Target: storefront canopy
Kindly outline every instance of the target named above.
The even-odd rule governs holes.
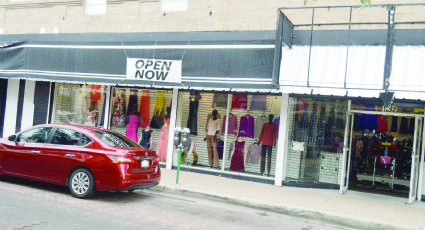
[[[26,41],[12,46],[0,47],[0,78],[13,78],[82,83],[97,83],[104,84],[155,87],[189,87],[234,89],[239,88],[272,90],[277,88],[272,85],[272,77],[275,43],[274,38],[275,32],[253,32],[241,33],[188,33],[184,35],[173,33],[160,33],[155,35],[124,35],[120,37],[115,34],[80,35],[52,35],[48,36],[30,35],[14,35],[0,37],[0,39],[15,39],[20,38]],[[170,83],[133,80],[126,80],[126,66],[127,58],[139,58],[173,60],[182,60],[182,83]]]
[[[280,61],[279,69],[281,90],[288,93],[332,95],[355,97],[379,97],[381,93],[387,91],[395,93],[395,98],[402,99],[416,99],[425,100],[425,87],[424,76],[425,54],[424,42],[425,29],[423,25],[425,18],[423,14],[424,4],[401,4],[397,5],[379,5],[364,9],[350,6],[320,7],[281,9],[279,16],[278,38],[282,43],[282,48],[277,47]],[[388,78],[389,85],[385,84]]]

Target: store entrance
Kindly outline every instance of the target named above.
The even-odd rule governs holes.
[[[345,129],[344,148],[344,152],[343,159],[345,163],[341,180],[341,192],[345,192],[348,190],[353,190],[390,195],[408,198],[408,202],[411,203],[417,199],[420,156],[423,152],[422,144],[423,134],[423,124],[424,120],[423,115],[411,114],[398,114],[390,112],[364,111],[358,111],[354,110],[347,113],[347,121]]]

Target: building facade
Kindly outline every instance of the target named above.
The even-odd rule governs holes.
[[[53,2],[45,1],[23,2],[6,1],[0,8],[3,22],[0,51],[0,134],[4,137],[37,124],[50,123],[73,123],[98,126],[114,130],[156,150],[164,168],[176,168],[178,155],[171,141],[176,127],[191,128],[191,147],[183,154],[182,169],[280,185],[338,189],[342,192],[352,189],[363,190],[374,188],[374,192],[388,191],[393,194],[406,196],[410,202],[421,199],[424,193],[422,127],[424,113],[423,94],[423,28],[411,26],[412,21],[420,25],[421,18],[399,19],[397,27],[391,27],[389,16],[391,10],[381,5],[361,10],[358,1],[341,1],[337,7],[333,1],[312,2],[305,8],[302,1],[271,1],[266,5],[261,1],[237,2],[211,1],[73,1]],[[394,92],[396,98],[386,107],[380,97],[380,92]],[[180,73],[174,75],[165,71],[175,65],[180,65]],[[395,6],[401,13],[410,11],[400,4]],[[387,76],[387,66],[392,61],[391,74]],[[423,6],[421,1],[414,6],[419,12]],[[377,16],[374,21],[363,14]],[[34,14],[40,18],[23,17]]]

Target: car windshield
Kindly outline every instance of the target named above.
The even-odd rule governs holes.
[[[105,131],[92,131],[92,133],[93,133],[105,143],[110,146],[119,147],[140,147],[138,144],[128,138],[121,135],[121,134]]]

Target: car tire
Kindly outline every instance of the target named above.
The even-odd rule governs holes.
[[[95,190],[95,180],[93,175],[88,169],[80,168],[74,171],[71,175],[69,179],[68,185],[71,193],[74,197],[83,199],[91,197],[94,194]]]

